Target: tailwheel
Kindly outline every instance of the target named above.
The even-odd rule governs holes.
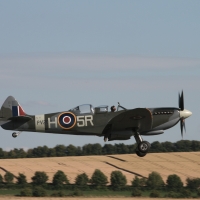
[[[139,143],[138,146],[138,150],[143,153],[147,153],[150,147],[149,145],[150,145],[147,141],[143,141]]]
[[[143,153],[138,150],[137,150],[134,152],[138,155],[136,156],[142,157],[146,156],[146,153]]]
[[[13,132],[12,135],[13,138],[15,138],[19,135],[15,132]]]
[[[18,132],[14,132],[12,133],[12,137],[15,138],[22,132],[20,131]]]

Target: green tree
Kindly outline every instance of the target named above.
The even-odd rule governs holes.
[[[134,197],[138,197],[142,195],[142,192],[137,188],[133,188],[132,193],[133,198]]]
[[[32,196],[32,189],[28,188],[24,188],[22,191],[21,189],[20,196],[30,196],[28,197]]]
[[[156,190],[154,190],[150,193],[150,197],[155,198],[156,198],[160,197],[160,193]]]
[[[150,152],[164,152],[164,149],[161,143],[157,141],[156,141],[152,143],[151,144]]]
[[[125,175],[123,175],[121,171],[112,171],[110,180],[112,188],[116,190],[118,190],[122,188],[127,184],[127,180]]]
[[[73,145],[71,144],[66,147],[66,151],[68,156],[76,156],[76,154],[77,148]]]
[[[63,188],[63,184],[69,184],[69,179],[68,181],[67,177],[63,171],[59,170],[54,174],[53,180],[53,184],[55,187],[55,188],[59,189]]]
[[[111,144],[105,144],[103,148],[102,149],[102,153],[103,155],[114,154],[116,153],[116,147]]]
[[[200,151],[200,141],[197,141],[193,140],[191,145],[192,151]]]
[[[60,157],[65,156],[67,155],[66,148],[64,145],[57,145],[55,148],[56,152],[56,156]]]
[[[3,183],[3,178],[1,174],[0,175],[0,185],[4,184]]]
[[[183,188],[183,183],[180,178],[180,177],[175,174],[171,175],[169,175],[166,182],[168,184],[166,184],[168,189],[172,191],[181,191],[179,190]]]
[[[75,184],[79,186],[86,186],[89,181],[89,179],[86,173],[84,173],[77,175],[77,176],[75,180]]]
[[[17,184],[22,185],[28,184],[27,183],[26,176],[24,174],[20,173],[19,172],[19,176],[17,178]]]
[[[188,140],[181,140],[177,142],[176,141],[175,145],[177,149],[178,152],[188,152],[192,151],[191,146],[192,142]]]
[[[88,144],[84,145],[82,149],[83,153],[83,155],[101,155],[102,153],[102,146],[98,143],[94,144]]]
[[[146,179],[142,177],[143,178],[140,178],[137,176],[136,175],[132,182],[132,186],[136,188],[140,188],[146,185],[146,181],[148,181]]]
[[[35,187],[33,190],[32,195],[35,197],[43,197],[47,196],[46,190],[44,188],[40,187]]]
[[[129,153],[129,148],[123,143],[119,143],[121,144],[115,144],[116,149],[116,153],[119,154],[125,154]]]
[[[0,149],[0,159],[4,158],[5,154],[5,153],[1,147]]]
[[[153,172],[149,174],[146,184],[147,184],[148,188],[153,189],[160,189],[164,186],[164,182],[162,178],[159,173],[155,172]]]
[[[162,142],[161,146],[162,145],[164,149],[163,148],[164,152],[173,152],[175,148],[174,144],[168,141],[164,142]]]
[[[187,188],[193,190],[198,190],[196,189],[200,188],[200,178],[195,178],[193,179],[187,178],[186,181]]]
[[[4,174],[4,179],[6,183],[10,184],[13,183],[14,177],[14,175],[10,172],[7,171],[5,175]]]
[[[97,186],[105,186],[108,182],[107,176],[104,175],[103,172],[102,172],[98,169],[96,169],[93,174],[90,181],[91,184]]]
[[[44,172],[36,171],[34,176],[32,177],[32,181],[34,185],[43,185],[47,182],[48,178],[47,174]]]

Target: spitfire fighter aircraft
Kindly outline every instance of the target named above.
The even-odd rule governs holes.
[[[193,114],[188,110],[184,109],[184,102],[183,91],[179,97],[179,108],[170,107],[146,108],[126,109],[118,103],[118,109],[109,111],[108,106],[103,106],[93,107],[92,105],[88,104],[81,105],[66,111],[54,113],[38,115],[27,115],[23,109],[14,97],[10,96],[6,99],[0,110],[0,124],[3,129],[19,131],[20,132],[13,132],[12,135],[15,139],[22,131],[66,134],[80,135],[89,135],[104,136],[104,141],[121,140],[129,140],[133,135],[137,143],[136,154],[141,157],[145,156],[149,150],[150,145],[147,141],[143,141],[142,136],[156,135],[164,133],[164,130],[168,129],[176,125],[180,120],[181,134],[183,134],[183,127],[185,130],[185,119]]]

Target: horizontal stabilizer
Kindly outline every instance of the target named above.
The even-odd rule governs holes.
[[[25,123],[33,119],[34,118],[32,118],[28,116],[19,116],[15,117],[12,117],[7,120],[18,122],[24,122]]]
[[[11,121],[9,120],[5,120],[7,121],[0,121],[0,126],[1,126]]]

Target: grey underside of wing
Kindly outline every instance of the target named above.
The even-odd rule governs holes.
[[[110,120],[109,124],[112,124],[112,130],[120,130],[129,129],[133,129],[139,132],[141,132],[151,130],[152,126],[152,116],[151,111],[145,108],[137,108],[135,109],[126,111],[118,115],[111,120]]]

